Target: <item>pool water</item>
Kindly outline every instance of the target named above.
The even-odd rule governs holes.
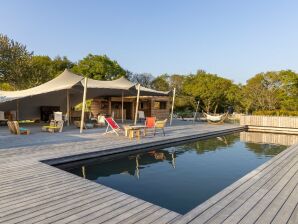
[[[228,135],[202,140],[189,142],[185,142],[180,145],[174,145],[164,148],[153,148],[149,150],[111,156],[103,157],[97,159],[82,161],[77,163],[60,166],[60,168],[72,173],[123,192],[168,209],[182,214],[186,213],[240,178],[276,155],[286,148],[286,146],[267,144],[246,143],[240,140],[239,133],[234,133]]]

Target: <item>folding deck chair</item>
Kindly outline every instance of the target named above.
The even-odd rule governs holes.
[[[114,133],[118,135],[119,137],[119,133],[121,130],[120,126],[116,123],[112,117],[108,117],[107,119],[106,117],[104,118],[108,125],[106,129],[106,132],[104,134],[110,133]],[[107,130],[112,129],[109,131]]]

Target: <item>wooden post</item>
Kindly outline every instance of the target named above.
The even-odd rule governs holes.
[[[88,79],[89,78],[85,77],[84,82],[84,89],[83,98],[82,109],[81,120],[80,129],[80,133],[82,133],[83,132],[84,122],[85,109],[86,105],[86,101],[87,87],[87,83]]]
[[[124,93],[122,90],[122,100],[121,104],[122,102],[121,109],[121,113],[122,123],[124,123],[124,113],[123,115],[124,111]]]
[[[198,101],[197,104],[195,113],[193,121],[193,123],[195,123],[196,115],[197,117],[197,112],[199,107],[200,101]]]
[[[67,124],[69,127],[70,123],[70,102],[69,89],[67,89]]]
[[[137,96],[136,109],[135,114],[134,125],[138,124],[137,123],[138,111],[139,102],[140,92],[140,84],[138,84],[137,87]]]
[[[16,119],[18,122],[19,118],[19,99],[17,99],[16,102]]]
[[[170,125],[172,125],[173,113],[175,100],[175,96],[176,88],[174,88],[173,91],[172,105],[171,112],[170,121]]]

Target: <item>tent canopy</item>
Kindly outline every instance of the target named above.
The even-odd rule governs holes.
[[[17,104],[20,109],[19,114],[19,119],[31,119],[39,117],[40,111],[39,112],[41,106],[60,106],[60,111],[66,111],[67,103],[67,95],[70,99],[70,107],[74,106],[82,101],[84,86],[84,77],[73,73],[67,70],[64,71],[64,72],[52,80],[38,86],[29,89],[17,91],[0,91],[0,111],[5,111],[16,110]],[[121,96],[122,92],[126,96],[136,96],[137,92],[137,88],[135,84],[123,77],[116,80],[110,81],[101,81],[90,79],[88,79],[87,88],[87,98],[90,99],[99,96]],[[169,95],[169,92],[163,92],[141,87],[140,90],[140,95],[145,96],[165,96]]]

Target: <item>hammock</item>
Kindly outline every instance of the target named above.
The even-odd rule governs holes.
[[[208,122],[209,123],[214,124],[218,124],[223,123],[226,118],[228,113],[226,113],[222,115],[210,115],[204,112],[204,116],[205,116]]]

